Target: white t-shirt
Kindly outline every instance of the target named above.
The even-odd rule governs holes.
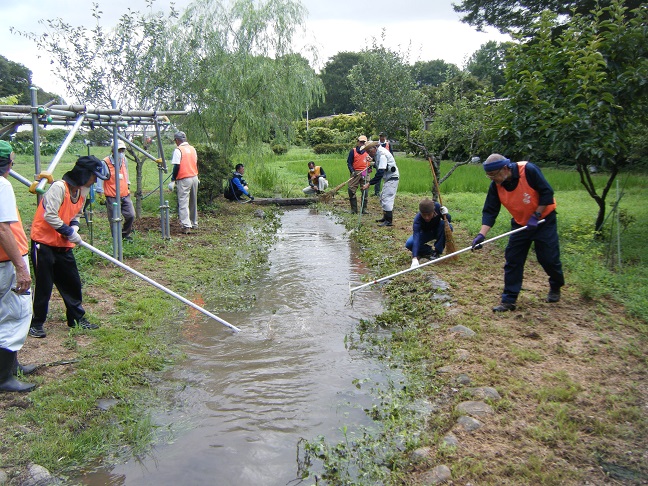
[[[5,176],[0,176],[0,222],[7,223],[13,223],[18,221],[18,216],[17,212],[15,195],[10,181]]]

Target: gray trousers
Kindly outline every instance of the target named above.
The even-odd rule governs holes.
[[[191,228],[198,225],[197,198],[197,193],[199,181],[197,176],[176,180],[176,187],[178,203],[179,218],[183,227],[187,228]]]

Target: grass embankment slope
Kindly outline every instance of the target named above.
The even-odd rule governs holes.
[[[591,239],[596,207],[569,172],[546,170],[559,204],[559,227],[567,283],[560,303],[551,305],[542,302],[547,290],[546,277],[530,254],[518,311],[501,316],[491,313],[502,287],[504,241],[395,279],[383,288],[387,304],[385,314],[366,321],[349,341],[407,371],[408,385],[395,391],[371,414],[384,423],[386,434],[349,445],[344,458],[336,457],[331,446],[323,456],[330,484],[354,483],[343,473],[359,469],[384,483],[423,483],[432,466],[449,465],[455,484],[639,484],[648,478],[646,408],[646,334],[648,274],[642,242],[648,235],[645,177],[629,178],[621,204],[629,227],[621,236],[623,272],[609,272],[602,263],[608,247]],[[63,307],[55,291],[45,340],[29,339],[21,355],[24,362],[47,363],[73,360],[72,364],[43,367],[32,380],[41,386],[31,395],[2,395],[2,437],[1,466],[17,479],[28,463],[39,463],[58,473],[88,465],[95,459],[143,450],[155,437],[144,404],[156,398],[156,373],[178,357],[174,344],[191,332],[192,312],[140,280],[83,251],[77,250],[88,314],[103,327],[90,333],[66,329]],[[248,246],[248,231],[263,232],[269,245],[276,220],[254,218],[255,206],[219,203],[201,215],[201,228],[195,235],[180,235],[174,225],[171,241],[160,240],[154,195],[145,201],[146,218],[137,223],[136,244],[124,246],[125,262],[182,295],[212,303],[211,312],[246,306],[245,283],[266,265],[264,245]],[[404,247],[419,200],[432,184],[427,162],[398,157],[403,176],[397,197],[393,228],[380,228],[372,221],[382,214],[376,197],[370,197],[367,217],[350,216],[344,187],[330,206],[340,215],[361,246],[363,259],[373,267],[373,276],[383,276],[409,267],[410,257]],[[298,196],[306,182],[306,161],[314,160],[325,168],[332,186],[347,179],[346,163],[341,156],[315,156],[303,150],[261,162],[246,162],[246,175],[255,196]],[[479,167],[463,167],[440,188],[453,217],[457,248],[467,247],[480,225],[480,211],[488,181]],[[503,398],[489,401],[495,413],[480,419],[484,426],[471,434],[456,427],[456,403],[472,399],[469,387],[494,386]],[[105,213],[95,215],[95,245],[111,254]],[[419,399],[434,404],[435,410],[426,420],[412,419],[404,410]],[[449,283],[450,305],[436,299],[432,276]],[[33,217],[32,197],[18,197],[26,227]],[[412,462],[408,453],[419,447],[428,446],[428,462]],[[477,332],[473,338],[462,338],[448,330],[459,323]],[[441,438],[452,429],[460,442],[457,448],[440,446]],[[508,217],[503,214],[489,237],[509,230]],[[117,399],[117,405],[102,413],[96,406],[98,399]],[[145,188],[152,191],[157,180],[154,170]],[[464,373],[472,383],[464,386],[455,380]],[[386,328],[392,332],[389,340],[377,339]],[[235,263],[242,258],[251,263],[243,268]],[[31,173],[26,164],[19,173]],[[378,465],[373,456],[385,456]]]
[[[9,478],[10,484],[23,484],[29,464],[43,465],[54,474],[65,476],[75,469],[92,467],[98,459],[109,462],[141,453],[160,437],[173,431],[160,430],[150,421],[151,410],[172,404],[165,391],[173,388],[159,383],[159,372],[181,357],[177,344],[189,339],[204,319],[203,315],[134,276],[84,249],[75,249],[83,284],[84,306],[90,320],[102,326],[94,332],[67,328],[63,302],[55,289],[51,300],[45,339],[29,338],[19,354],[21,362],[43,365],[35,374],[22,379],[39,385],[31,394],[0,394],[0,468]],[[124,263],[214,313],[246,307],[252,297],[246,290],[250,279],[267,269],[267,248],[273,240],[277,221],[272,210],[266,210],[265,220],[254,216],[256,208],[250,205],[227,204],[223,199],[213,207],[201,212],[199,230],[190,235],[181,234],[176,215],[171,216],[171,240],[161,239],[159,218],[156,213],[158,199],[155,194],[145,200],[144,217],[135,223],[134,244],[123,244]],[[93,245],[112,256],[110,232],[104,207],[94,204]],[[35,197],[13,180],[24,225],[28,230],[35,211]],[[146,171],[147,191],[156,187],[157,173],[154,167]],[[73,157],[66,156],[54,175],[58,178],[72,165]],[[30,162],[24,161],[14,167],[21,174],[34,173]],[[82,220],[81,235],[90,244],[89,228]],[[173,206],[175,199],[167,192]]]
[[[408,444],[408,448],[427,447],[428,459],[416,465],[408,458],[395,454],[383,463],[400,472],[386,477],[383,471],[365,468],[381,480],[428,483],[433,466],[448,465],[456,484],[645,484],[648,480],[648,439],[646,361],[648,302],[648,270],[643,242],[648,234],[645,176],[619,177],[624,191],[620,204],[622,220],[630,223],[620,237],[623,272],[610,272],[605,266],[606,255],[616,255],[617,245],[608,233],[601,242],[593,240],[596,205],[579,186],[576,173],[546,168],[545,173],[556,190],[562,257],[567,282],[560,303],[546,304],[547,278],[531,250],[517,311],[495,315],[490,309],[498,303],[503,283],[503,251],[507,238],[476,251],[397,278],[383,288],[387,301],[386,314],[367,324],[358,337],[377,353],[409,371],[409,389],[398,390],[385,404],[382,423],[389,424],[382,444]],[[407,268],[411,256],[403,247],[421,196],[398,190],[393,228],[379,228],[372,220],[381,212],[376,198],[370,198],[370,211],[354,235],[363,248],[362,257],[374,268],[373,279]],[[481,225],[480,213],[488,181],[483,182],[484,191],[454,192],[451,187],[469,187],[474,176],[485,179],[481,167],[462,167],[441,187],[443,198],[453,217],[457,249],[467,248]],[[476,399],[470,389],[493,386],[503,398],[485,401],[493,407],[495,413],[478,418],[484,425],[472,433],[457,425],[457,403]],[[424,399],[439,407],[420,434],[403,414],[402,401]],[[504,210],[489,238],[510,230],[509,217]],[[387,328],[393,332],[389,344],[376,340],[374,330]],[[476,332],[471,339],[448,331],[459,324]],[[319,457],[330,465],[340,466],[332,447]],[[458,437],[458,447],[442,446],[442,438],[450,431]],[[347,226],[357,227],[358,216],[346,216]],[[343,212],[348,204],[343,196],[334,202]],[[437,290],[436,278],[449,284],[449,290]],[[343,447],[349,458],[361,451]],[[435,299],[448,293],[450,301]],[[398,164],[407,168],[407,158]],[[471,383],[461,384],[466,375]],[[331,471],[332,477],[345,475]],[[362,447],[371,446],[359,439]]]

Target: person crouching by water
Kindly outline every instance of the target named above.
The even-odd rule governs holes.
[[[47,314],[53,286],[55,284],[65,304],[68,327],[97,330],[98,326],[88,321],[82,303],[82,284],[72,248],[83,241],[78,232],[79,226],[79,218],[82,214],[85,198],[98,177],[106,182],[111,175],[105,162],[93,156],[85,156],[79,158],[72,170],[65,173],[62,180],[54,181],[39,203],[31,228],[31,254],[35,278],[35,288],[33,304],[33,313],[29,335],[36,338],[47,337],[43,327]]]
[[[427,198],[421,201],[419,205],[419,211],[416,215],[413,222],[413,234],[408,239],[405,244],[406,248],[412,252],[412,263],[410,268],[414,268],[419,267],[419,258],[426,258],[433,260],[441,256],[445,248],[446,240],[444,215],[446,216],[449,224],[451,220],[447,208]],[[434,249],[426,243],[435,240]]]
[[[326,178],[326,174],[323,168],[319,166],[316,166],[314,162],[310,161],[308,164],[309,171],[307,175],[308,179],[309,186],[303,189],[304,194],[310,195],[311,194],[319,194],[327,188],[329,184]]]
[[[228,182],[228,185],[224,193],[225,198],[231,201],[240,201],[243,196],[247,196],[251,202],[255,198],[249,194],[248,184],[243,177],[245,169],[243,164],[237,164],[233,173]]]
[[[393,155],[377,141],[370,141],[362,148],[368,155],[374,159],[377,170],[376,175],[362,187],[363,191],[367,191],[370,185],[374,185],[381,181],[383,182],[383,188],[380,197],[380,201],[383,211],[383,218],[375,222],[381,222],[380,226],[393,226],[393,212],[394,202],[399,182],[399,172]]]

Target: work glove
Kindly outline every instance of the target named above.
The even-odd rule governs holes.
[[[81,237],[78,233],[78,227],[76,226],[71,226],[73,232],[67,237],[69,241],[73,243],[78,245],[82,242],[82,238]]]
[[[171,181],[168,185],[168,189],[171,191],[174,191],[175,187],[175,181]]]
[[[448,210],[445,206],[441,206],[440,209],[440,214],[442,215],[446,215],[448,214]]]
[[[528,219],[526,226],[527,226],[527,230],[533,230],[537,228],[539,220],[535,213]]]
[[[412,261],[410,268],[411,269],[413,269],[419,267],[420,264],[418,258],[413,258]]]
[[[97,194],[96,198],[98,203],[101,205],[106,205],[106,197],[104,193],[97,193]]]
[[[485,236],[480,233],[473,239],[472,244],[472,250],[478,249],[482,249],[482,244],[485,240]]]

